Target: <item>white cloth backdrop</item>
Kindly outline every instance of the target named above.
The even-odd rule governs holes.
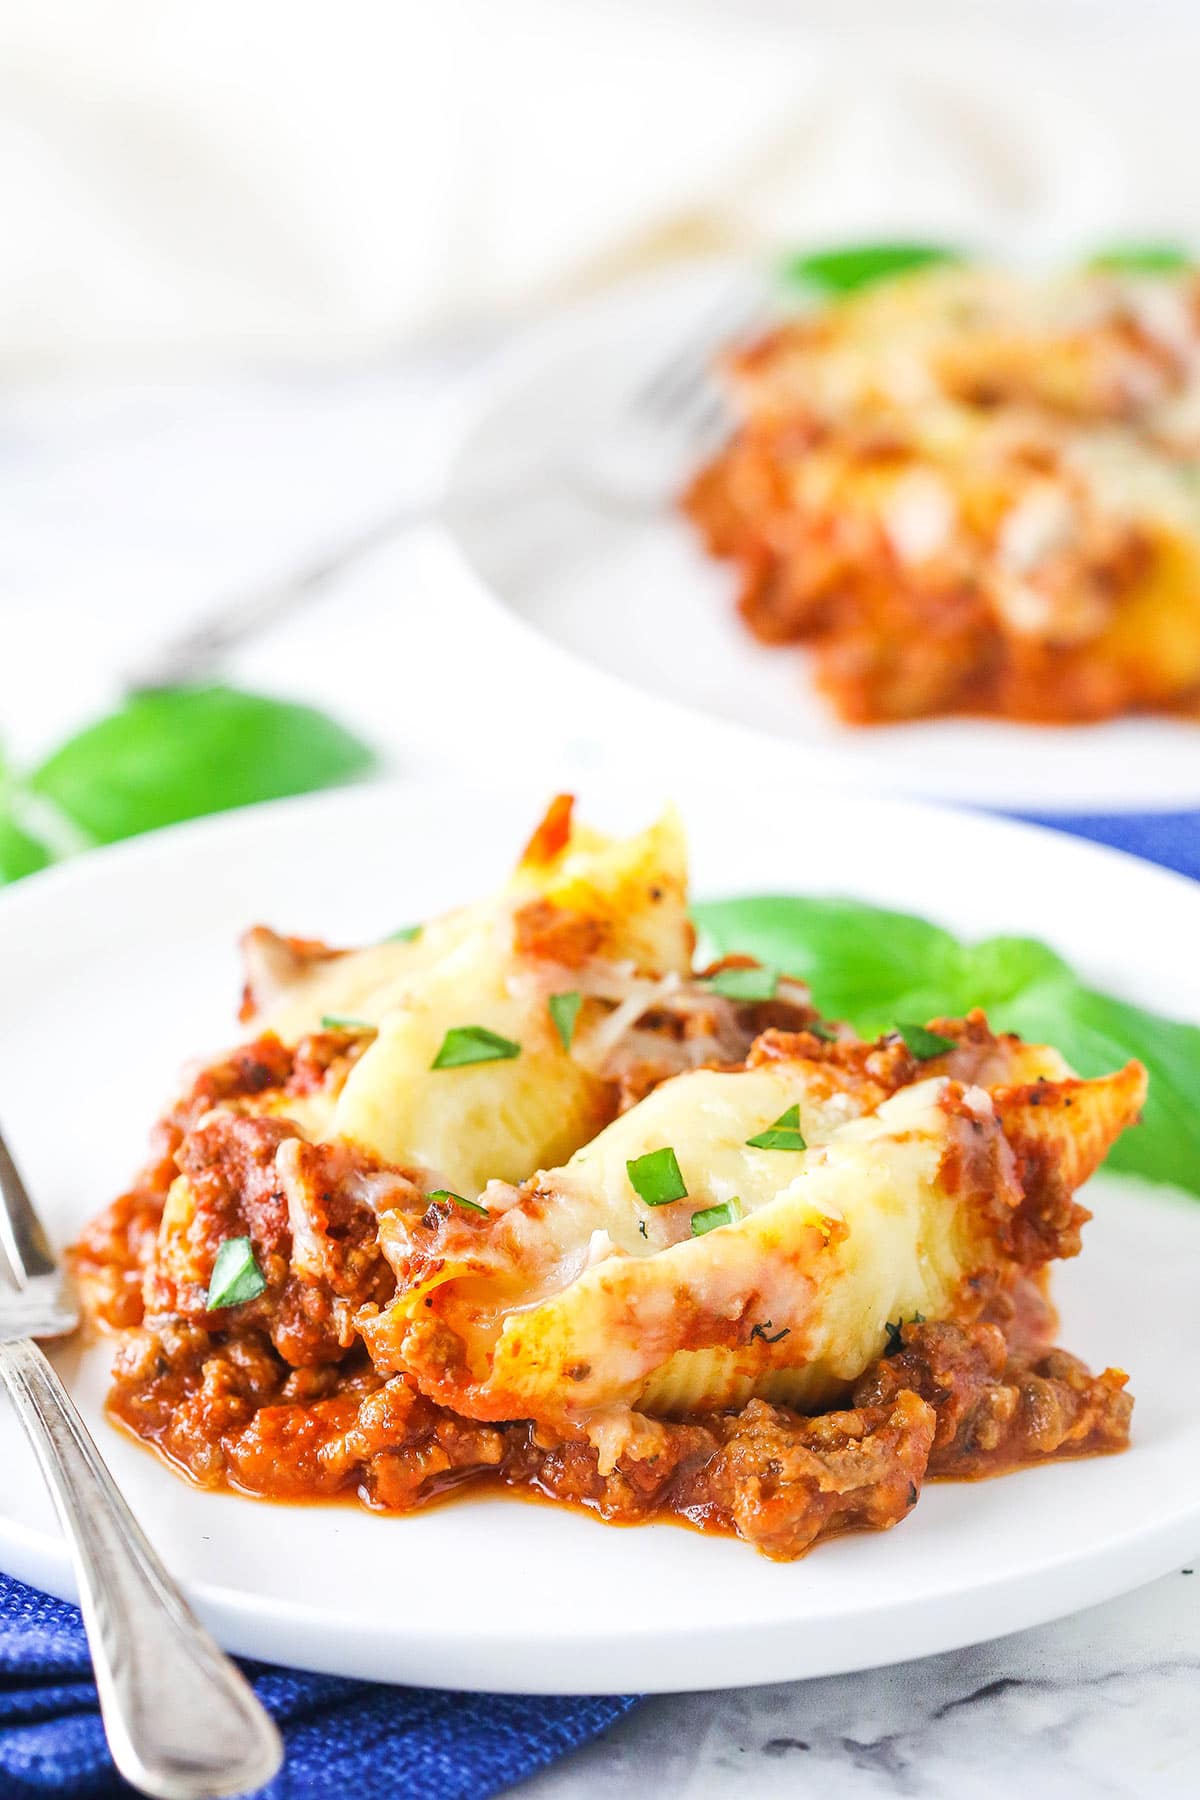
[[[198,352],[327,356],[376,349],[435,322],[541,301],[678,249],[779,243],[864,230],[1017,231],[1051,243],[1083,242],[1120,230],[1200,230],[1194,98],[1200,7],[1182,0],[759,0],[203,0],[0,0],[0,355],[9,365]]]

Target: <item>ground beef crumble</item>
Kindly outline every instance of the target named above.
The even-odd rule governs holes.
[[[289,1369],[263,1334],[210,1334],[190,1325],[160,1334],[132,1333],[121,1349],[111,1407],[114,1416],[197,1481],[276,1499],[326,1499],[355,1495],[367,1506],[407,1512],[470,1480],[534,1492],[622,1523],[673,1517],[704,1530],[738,1534],[773,1559],[792,1560],[822,1538],[853,1530],[888,1528],[908,1515],[928,1478],[986,1476],[1054,1458],[1118,1450],[1127,1444],[1132,1403],[1119,1370],[1095,1375],[1059,1348],[1012,1351],[999,1325],[904,1325],[900,1350],[872,1364],[855,1386],[851,1406],[810,1418],[757,1399],[738,1411],[671,1422],[640,1419],[627,1447],[606,1473],[587,1438],[562,1437],[528,1421],[487,1425],[461,1418],[420,1394],[410,1375],[382,1379],[360,1352],[324,1369]]]
[[[894,1526],[916,1505],[925,1479],[986,1476],[1049,1460],[1119,1450],[1128,1442],[1132,1403],[1120,1370],[1095,1374],[1052,1342],[1057,1322],[1048,1296],[1044,1255],[1072,1253],[1082,1213],[1049,1169],[1031,1168],[1019,1226],[1026,1233],[1027,1273],[994,1294],[974,1324],[914,1321],[897,1328],[886,1353],[862,1374],[842,1407],[811,1418],[755,1398],[738,1411],[667,1421],[631,1414],[604,1458],[587,1436],[527,1421],[481,1425],[422,1395],[412,1374],[376,1370],[349,1322],[359,1308],[387,1303],[393,1278],[378,1249],[372,1194],[380,1181],[405,1189],[413,1205],[427,1204],[414,1181],[342,1143],[308,1144],[286,1115],[288,1099],[343,1077],[360,1046],[353,1033],[323,1031],[290,1050],[267,1035],[203,1071],[157,1129],[151,1159],[134,1187],[90,1225],[73,1256],[91,1316],[120,1333],[111,1415],[198,1483],[280,1500],[358,1499],[370,1508],[412,1511],[467,1483],[543,1496],[625,1524],[658,1517],[744,1538],[772,1559],[793,1559],[832,1534]],[[868,1087],[876,1102],[914,1078],[913,1058],[898,1039],[867,1045],[812,1034],[805,1018],[757,1018],[751,1065],[802,1050],[827,1065],[830,1081]],[[250,1234],[267,1284],[261,1298],[217,1314],[205,1310],[206,1281],[220,1241]],[[170,1185],[182,1172],[190,1183],[196,1214],[172,1240],[180,1261],[157,1241]],[[961,1077],[968,1081],[996,1046],[980,1016],[958,1024]],[[306,1262],[292,1240],[298,1193],[314,1234]],[[265,1094],[279,1102],[263,1117],[253,1104]]]

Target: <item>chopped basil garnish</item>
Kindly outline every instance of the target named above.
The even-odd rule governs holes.
[[[419,924],[401,928],[390,934],[385,941],[402,942],[412,942],[419,938],[423,930],[423,926]]]
[[[213,1311],[253,1300],[265,1290],[266,1283],[255,1257],[251,1238],[247,1235],[223,1241],[217,1253],[206,1299],[206,1310]]]
[[[582,996],[577,990],[550,995],[548,1002],[548,1009],[564,1049],[569,1051],[573,1037],[578,1016],[582,1003]]]
[[[515,1058],[520,1055],[520,1045],[481,1026],[470,1025],[449,1029],[430,1068],[437,1070]]]
[[[748,1147],[782,1151],[804,1151],[807,1146],[800,1128],[800,1106],[796,1104],[786,1109],[774,1123],[759,1134],[746,1141]]]
[[[807,1024],[803,1028],[819,1039],[826,1042],[837,1042],[837,1032],[822,1021],[816,1020]]]
[[[746,1002],[767,1001],[775,996],[780,971],[769,964],[749,967],[731,967],[720,970],[706,981],[705,985],[712,991],[731,1000]]]
[[[370,1022],[357,1017],[329,1013],[321,1016],[321,1027],[326,1030],[376,1030],[375,1026]]]
[[[1194,266],[1194,259],[1188,251],[1177,245],[1166,243],[1142,243],[1107,247],[1093,255],[1087,266],[1092,270],[1108,272],[1159,275],[1177,274]]]
[[[956,1040],[931,1031],[918,1024],[897,1022],[895,1029],[911,1053],[919,1060],[927,1060],[957,1048]]]
[[[697,1237],[721,1226],[737,1222],[743,1216],[739,1198],[735,1196],[729,1201],[698,1210],[692,1216],[690,1226],[692,1236]]]
[[[431,1202],[452,1203],[464,1209],[481,1215],[485,1217],[490,1217],[488,1209],[477,1201],[470,1200],[450,1190],[438,1189],[430,1192],[428,1197]]]
[[[889,1320],[885,1322],[887,1340],[883,1353],[884,1357],[893,1357],[902,1347],[902,1328],[906,1322],[902,1314],[895,1323]],[[918,1310],[913,1315],[910,1323],[916,1324],[925,1323],[925,1316]]]
[[[687,1190],[673,1148],[668,1146],[648,1153],[638,1158],[627,1161],[627,1173],[632,1186],[644,1203],[650,1206],[664,1205],[687,1197]]]
[[[888,242],[880,244],[861,244],[793,255],[784,262],[782,270],[785,281],[817,290],[827,296],[842,296],[860,291],[882,281],[939,264],[959,262],[961,256],[951,248],[921,243]]]
[[[750,1341],[758,1339],[770,1345],[776,1344],[790,1334],[790,1329],[786,1326],[773,1333],[771,1329],[773,1322],[770,1318],[765,1321],[755,1324],[750,1331]]]

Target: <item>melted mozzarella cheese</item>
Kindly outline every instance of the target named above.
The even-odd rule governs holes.
[[[585,988],[588,966],[660,975],[688,973],[693,939],[687,916],[685,851],[678,819],[670,815],[643,834],[615,842],[575,830],[557,856],[523,860],[505,896],[472,915],[468,930],[432,964],[427,964],[402,988],[391,993],[374,1042],[351,1071],[335,1111],[333,1130],[390,1161],[425,1167],[441,1186],[473,1198],[491,1178],[519,1183],[538,1167],[565,1159],[602,1126],[613,1107],[612,1087],[565,1049],[548,1008],[549,991]],[[519,927],[522,908],[543,902],[557,918],[584,930],[590,950],[582,968],[562,968],[522,945]],[[517,1055],[448,1069],[433,1067],[447,1031],[475,1026],[517,1045]]]
[[[1015,1273],[1013,1219],[1023,1200],[1020,1157],[1028,1141],[1032,1167],[1058,1166],[1070,1187],[1084,1179],[1142,1103],[1145,1073],[1136,1066],[1103,1081],[1019,1079],[1039,1064],[1063,1067],[1055,1054],[1000,1039],[965,1084],[952,1070],[973,1057],[967,1046],[944,1059],[947,1067],[883,1097],[873,1082],[818,1061],[779,1061],[737,1073],[695,1072],[668,1080],[559,1168],[500,1194],[486,1223],[450,1221],[445,1228],[391,1215],[380,1236],[399,1281],[394,1305],[361,1326],[377,1361],[410,1368],[428,1391],[478,1418],[532,1417],[585,1422],[598,1410],[625,1405],[664,1415],[738,1404],[753,1394],[813,1407],[838,1399],[886,1345],[889,1321],[975,1317],[990,1287]],[[666,1146],[674,1151],[688,1194],[664,1205],[648,1206],[635,1189],[628,1164]],[[798,1105],[804,1149],[768,1151],[747,1142]],[[730,1221],[693,1236],[693,1214],[724,1202]],[[447,1329],[463,1348],[447,1361]],[[983,1086],[984,1061],[1001,1086]]]
[[[940,1179],[943,1162],[960,1126],[939,1107],[944,1078],[903,1090],[867,1118],[846,1120],[813,1105],[800,1113],[812,1147],[801,1153],[755,1150],[744,1139],[764,1124],[759,1092],[744,1106],[706,1094],[689,1111],[689,1132],[678,1152],[690,1196],[656,1212],[676,1214],[682,1234],[657,1252],[615,1255],[585,1268],[566,1289],[506,1320],[494,1349],[491,1380],[499,1391],[530,1396],[550,1379],[576,1409],[622,1401],[661,1413],[739,1403],[755,1390],[813,1405],[835,1398],[883,1348],[889,1318],[946,1315],[966,1274],[989,1259],[983,1220],[948,1192]],[[635,1221],[643,1209],[630,1193],[623,1152],[644,1142],[643,1130],[621,1131],[637,1110],[604,1134],[611,1142],[601,1159],[585,1152],[547,1185],[558,1195],[587,1181],[603,1212]],[[687,1224],[697,1201],[713,1205],[737,1195],[743,1218],[693,1238]],[[706,1078],[695,1075],[669,1085],[679,1088]]]
[[[414,939],[386,941],[322,959],[293,958],[291,969],[279,972],[278,992],[253,1016],[254,1030],[273,1033],[289,1045],[320,1029],[326,1016],[358,1020],[374,1026],[393,1007],[403,1004],[414,983],[438,964],[475,930],[490,910],[486,903],[457,910],[428,923]],[[255,933],[247,941],[247,955],[256,953]]]
[[[439,1185],[473,1198],[490,1178],[520,1182],[542,1161],[565,1156],[603,1124],[610,1103],[608,1086],[589,1074],[563,1049],[544,998],[507,987],[513,951],[493,929],[475,934],[411,988],[404,1001],[382,1019],[376,1040],[350,1072],[335,1112],[333,1132],[362,1144],[386,1160],[424,1167]],[[441,1069],[432,1067],[448,1030],[476,1026],[519,1045],[517,1057]]]

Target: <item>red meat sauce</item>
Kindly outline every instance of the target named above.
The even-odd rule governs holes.
[[[345,1033],[324,1033],[292,1051],[263,1038],[205,1072],[158,1129],[152,1159],[136,1186],[93,1222],[75,1250],[75,1265],[93,1318],[120,1332],[110,1416],[195,1482],[277,1501],[358,1501],[372,1509],[403,1512],[441,1501],[462,1486],[553,1499],[621,1524],[668,1518],[707,1531],[740,1535],[773,1559],[793,1559],[827,1536],[894,1525],[915,1506],[925,1479],[990,1477],[1029,1464],[1123,1449],[1133,1407],[1120,1370],[1096,1375],[1051,1342],[1056,1323],[1042,1268],[996,1294],[975,1323],[912,1322],[893,1330],[887,1353],[865,1371],[839,1408],[810,1418],[758,1399],[735,1411],[664,1421],[635,1414],[611,1468],[587,1439],[528,1420],[486,1424],[460,1416],[421,1393],[412,1375],[378,1373],[347,1321],[358,1306],[387,1304],[391,1276],[375,1245],[375,1215],[355,1194],[354,1176],[393,1180],[397,1205],[424,1206],[424,1196],[403,1171],[387,1171],[347,1145],[306,1145],[285,1118],[243,1110],[268,1091],[300,1093],[341,1077],[359,1048]],[[222,1237],[251,1230],[267,1285],[261,1297],[220,1314],[206,1312],[204,1286],[181,1278],[158,1243],[163,1200],[182,1168],[199,1197],[185,1245],[207,1267]],[[320,1204],[326,1259],[300,1283],[290,1265],[286,1202],[268,1176],[270,1152],[291,1136],[296,1174]]]
[[[1097,1377],[1068,1352],[1023,1337],[1018,1317],[1003,1325],[995,1317],[969,1326],[928,1322],[901,1326],[897,1350],[866,1369],[843,1408],[810,1418],[756,1399],[738,1411],[672,1421],[640,1419],[615,1467],[603,1473],[594,1446],[527,1421],[489,1425],[463,1418],[422,1396],[407,1374],[383,1379],[359,1352],[336,1365],[289,1369],[260,1332],[209,1333],[188,1325],[129,1335],[118,1354],[110,1414],[196,1482],[275,1500],[326,1501],[355,1497],[369,1508],[404,1512],[438,1501],[462,1485],[522,1491],[588,1509],[615,1523],[670,1517],[705,1530],[740,1535],[769,1556],[790,1560],[831,1534],[894,1525],[912,1509],[926,1479],[994,1476],[1028,1464],[1122,1449],[1127,1443],[1132,1405],[1122,1372],[1107,1370]],[[1046,1304],[1024,1311],[1054,1317]]]

